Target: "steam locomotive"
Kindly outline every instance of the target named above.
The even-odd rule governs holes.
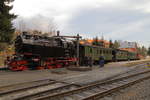
[[[47,69],[54,68],[58,68],[63,66],[67,66],[72,63],[74,63],[76,62],[76,58],[75,45],[74,41],[69,40],[65,38],[59,37],[50,37],[39,35],[33,35],[26,33],[28,32],[24,32],[21,35],[17,36],[16,40],[15,38],[15,50],[16,54],[12,56],[9,65],[8,65],[11,70],[19,70],[34,69],[38,69],[49,68]]]
[[[62,67],[76,64],[76,62],[78,59],[76,55],[77,55],[77,44],[75,40],[70,40],[66,38],[58,36],[49,37],[40,35],[33,35],[26,33],[28,32],[24,32],[21,35],[17,36],[16,40],[15,38],[15,52],[16,52],[11,58],[10,62],[8,63],[9,69],[16,71],[18,70],[35,69],[45,69],[58,68]],[[105,48],[98,46],[86,45],[80,44],[79,47],[80,54],[79,57],[79,63],[80,65],[84,65],[87,63],[87,59],[90,57],[93,63],[93,64],[97,64],[100,56],[103,56],[105,61],[107,62],[112,61],[133,60],[135,60],[139,59],[137,53],[131,52],[115,49],[109,48]]]

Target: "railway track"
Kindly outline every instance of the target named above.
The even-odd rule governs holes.
[[[112,93],[119,90],[127,87],[134,84],[139,82],[150,78],[150,70],[148,71],[146,71],[142,72],[127,76],[116,79],[114,79],[100,83],[91,84],[86,86],[81,87],[73,89],[74,90],[69,90],[65,92],[52,94],[50,93],[43,96],[40,96],[36,98],[32,98],[32,100],[93,100],[98,99],[102,97]]]
[[[28,95],[31,99],[32,95],[34,97],[38,95],[38,97],[42,93],[48,91],[51,93],[53,92],[54,93],[58,93],[56,92],[64,89],[65,90],[71,90],[78,87],[78,86],[73,84],[69,84],[64,82],[54,81],[56,80],[44,79],[46,80],[41,80],[37,81],[29,82],[17,84],[14,86],[15,85],[11,85],[7,87],[0,87],[0,100],[14,100],[28,98]]]
[[[110,80],[102,82],[101,81],[82,86],[83,87],[73,84],[69,84],[62,81],[58,81],[47,79],[29,82],[17,84],[15,85],[16,86],[12,85],[5,87],[0,87],[0,100],[48,100],[46,99],[51,100],[90,100],[93,98],[98,98],[106,95],[112,92],[109,91],[115,91],[120,88],[119,87],[119,85],[121,89],[121,87],[125,87],[121,85],[126,85],[127,87],[130,83],[130,80],[136,81],[139,80],[143,79],[144,76],[149,78],[150,76],[150,70],[147,71],[147,69],[142,70],[140,69],[135,69],[137,70],[132,70],[127,73],[122,74],[116,77],[114,77]],[[128,85],[125,84],[129,83]],[[133,81],[132,85],[134,83]],[[146,75],[148,76],[145,76]]]

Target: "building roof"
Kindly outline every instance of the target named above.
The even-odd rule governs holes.
[[[83,44],[92,44],[94,40],[92,39],[88,39],[86,40],[80,40],[80,43]],[[103,42],[104,44],[109,45],[111,43],[109,41],[105,40],[98,40],[99,42]]]

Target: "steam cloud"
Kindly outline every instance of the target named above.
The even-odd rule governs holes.
[[[36,30],[43,32],[51,32],[55,30],[56,30],[56,25],[53,18],[49,18],[41,15],[34,15],[36,16],[28,17],[30,18],[20,16],[16,18],[13,22],[14,26],[17,30],[23,31]]]

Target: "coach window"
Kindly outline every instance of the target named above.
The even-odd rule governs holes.
[[[112,51],[110,49],[110,54],[112,54]]]
[[[103,50],[104,55],[105,54],[105,50]]]
[[[120,56],[122,56],[122,52],[120,52]]]
[[[106,54],[108,54],[108,50],[106,50]]]
[[[107,50],[105,50],[105,54],[107,54]]]
[[[104,54],[104,50],[102,50],[102,54]]]
[[[90,53],[92,53],[92,48],[90,48]]]

